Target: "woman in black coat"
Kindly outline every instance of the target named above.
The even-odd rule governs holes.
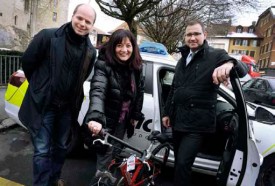
[[[133,129],[137,123],[143,116],[141,112],[143,101],[144,85],[142,73],[142,61],[136,40],[132,33],[127,30],[119,29],[113,33],[109,41],[100,49],[99,56],[94,68],[94,75],[91,82],[90,97],[90,103],[88,111],[85,118],[85,122],[88,126],[89,129],[95,136],[100,132],[102,128],[108,129],[110,133],[119,138],[123,139],[125,133],[127,130],[129,138],[133,133]],[[101,172],[106,171],[112,159],[113,150],[110,146],[104,153],[97,153],[97,169],[96,176]]]

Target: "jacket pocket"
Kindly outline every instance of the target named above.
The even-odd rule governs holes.
[[[194,99],[189,101],[185,104],[178,105],[176,106],[175,123],[175,127],[178,129],[188,131],[207,132],[211,131],[211,132],[215,130],[216,116],[216,101],[200,100],[194,100]]]
[[[41,81],[39,82],[36,81],[33,88],[33,92],[35,93],[39,93],[39,92],[47,90],[49,87],[49,78],[46,78]]]

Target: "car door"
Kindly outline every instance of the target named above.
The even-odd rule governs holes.
[[[256,97],[255,102],[259,103],[263,103],[267,104],[267,88],[266,81],[262,79],[258,79],[256,84],[255,88],[254,92],[255,90]]]
[[[217,174],[218,185],[224,186],[225,185],[254,185],[259,172],[260,164],[260,158],[253,135],[252,131],[250,128],[247,115],[246,107],[241,88],[239,81],[233,78],[231,82],[235,95],[235,99],[220,88],[219,94],[233,105],[234,105],[235,114],[231,121],[235,121],[238,125],[238,129],[235,135],[232,136],[231,144],[227,145],[223,153],[223,155]],[[161,103],[166,101],[165,97],[169,91],[167,85],[171,85],[174,72],[174,70],[170,68],[164,67],[160,67],[156,71],[158,74],[158,85],[157,89],[159,93],[158,94],[159,110],[161,113]],[[207,161],[207,157],[205,160]]]
[[[253,82],[249,88],[248,87],[247,93],[248,97],[247,101],[249,101],[255,103],[261,103],[262,91],[261,89],[263,81],[261,80],[263,79],[255,79],[254,84]]]
[[[253,98],[251,94],[251,93],[253,90],[253,89],[251,90],[251,88],[255,82],[255,79],[250,79],[252,80],[249,80],[242,85],[242,88],[245,98],[246,101],[250,101],[253,102],[252,98],[253,100]]]
[[[260,88],[260,91],[259,91],[261,103],[268,104],[270,104],[269,99],[269,93],[268,86],[268,82],[267,80],[263,80],[262,84]]]
[[[235,99],[230,99],[235,108],[236,114],[231,121],[235,120],[235,122],[238,122],[238,129],[233,142],[230,146],[225,148],[224,154],[217,174],[218,185],[255,185],[256,179],[257,179],[261,163],[260,160],[260,156],[258,150],[256,146],[255,139],[251,128],[249,122],[247,113],[246,106],[240,84],[237,79],[231,78],[231,82],[233,89]],[[226,96],[222,90],[220,89],[218,94]]]

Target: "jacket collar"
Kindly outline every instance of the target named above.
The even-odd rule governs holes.
[[[62,26],[57,29],[55,33],[56,37],[61,37],[65,35],[65,28],[71,24],[71,22],[69,22],[62,25]],[[88,36],[86,40],[86,44],[87,44],[89,48],[92,48],[92,45],[90,41],[89,37]]]
[[[188,55],[190,51],[190,48],[186,45],[183,46],[178,48],[181,53],[182,56]],[[209,47],[208,43],[205,39],[204,42],[202,46],[196,51],[196,53],[200,52],[204,53],[206,48],[207,50]]]

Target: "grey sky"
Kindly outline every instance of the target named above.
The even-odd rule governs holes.
[[[260,7],[257,8],[257,10],[251,9],[252,10],[247,10],[239,13],[239,14],[233,21],[233,25],[237,25],[250,26],[252,22],[253,21],[257,21],[260,14],[261,14],[268,8],[272,6],[275,6],[275,0],[260,0]]]

